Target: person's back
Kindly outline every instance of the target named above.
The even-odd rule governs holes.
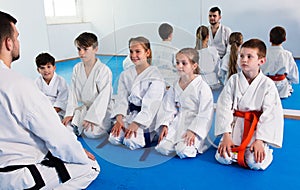
[[[0,180],[2,189],[84,189],[98,176],[100,169],[98,164],[95,160],[93,155],[84,150],[80,142],[76,140],[74,135],[67,130],[62,124],[58,116],[46,96],[42,94],[33,81],[11,70],[11,63],[19,58],[19,47],[18,32],[15,25],[17,20],[10,15],[0,11],[0,96],[0,127],[1,131],[0,136]]]
[[[272,28],[270,32],[270,41],[272,46],[268,48],[267,53],[267,59],[266,64],[262,65],[261,69],[265,75],[269,76],[275,83],[281,98],[286,98],[290,96],[293,91],[292,84],[299,84],[299,73],[297,65],[290,51],[286,50],[282,47],[282,43],[286,40],[286,33],[283,27],[277,26]]]
[[[196,44],[195,49],[198,50],[199,56],[199,67],[201,68],[200,73],[203,79],[212,89],[216,89],[221,87],[220,81],[219,81],[217,73],[218,73],[219,64],[220,60],[217,49],[213,46],[208,46],[208,41],[210,37],[209,34],[208,28],[205,26],[199,26],[196,32]]]
[[[168,86],[172,86],[172,85],[177,78],[177,75],[175,65],[175,54],[177,53],[178,49],[172,45],[171,40],[172,42],[173,34],[173,28],[170,24],[166,23],[164,23],[159,26],[158,32],[160,37],[162,41],[161,42],[156,44],[152,47],[153,51],[153,59],[152,64],[153,66],[157,66],[161,72],[166,82],[167,87]]]
[[[39,88],[48,98],[51,102],[54,108],[59,115],[62,120],[63,118],[65,113],[68,95],[68,86],[64,78],[56,74],[55,58],[48,53],[42,53],[37,56],[35,60],[38,72],[40,73],[40,75],[35,81],[36,84]]]

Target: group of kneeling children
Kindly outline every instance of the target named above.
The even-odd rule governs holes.
[[[207,138],[212,125],[214,114],[214,102],[211,88],[200,74],[199,59],[200,53],[194,48],[183,48],[176,53],[176,68],[178,77],[170,87],[166,87],[164,77],[156,66],[151,65],[152,54],[149,40],[144,37],[136,37],[129,40],[130,59],[135,65],[123,71],[119,78],[117,95],[112,99],[112,71],[95,56],[98,50],[98,39],[93,33],[84,32],[75,39],[75,44],[81,61],[74,66],[70,87],[63,78],[55,73],[55,60],[49,53],[42,53],[36,57],[37,70],[41,75],[36,81],[37,85],[49,98],[65,126],[77,135],[82,135],[88,138],[97,138],[109,133],[108,141],[115,145],[124,145],[132,150],[148,146],[156,136],[158,141],[154,148],[163,155],[170,155],[177,154],[180,158],[195,157],[199,153],[203,153],[208,149],[209,145]],[[216,160],[223,164],[230,164],[236,162],[241,166],[257,170],[264,170],[272,163],[272,150],[269,146],[282,147],[284,120],[280,97],[275,84],[270,78],[263,74],[260,68],[266,61],[266,45],[260,39],[250,39],[241,45],[238,56],[240,70],[226,78],[226,82],[217,102],[215,120],[215,136],[222,136],[215,156]],[[146,132],[149,136],[144,135]]]

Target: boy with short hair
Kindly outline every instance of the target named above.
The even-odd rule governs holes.
[[[153,49],[153,61],[152,65],[157,66],[161,72],[165,80],[167,88],[173,85],[173,84],[178,77],[175,65],[175,54],[177,53],[178,49],[172,45],[171,40],[172,42],[173,36],[173,27],[168,23],[163,23],[159,26],[158,31],[158,33],[162,41],[154,46],[152,49]]]
[[[68,96],[68,86],[64,78],[56,74],[55,58],[51,55],[48,53],[42,53],[37,56],[35,60],[37,68],[37,70],[40,74],[40,75],[35,81],[35,82],[38,87],[48,98],[51,102],[54,108],[62,120],[63,118],[65,113]]]
[[[291,84],[299,84],[299,77],[298,68],[296,63],[293,57],[291,52],[283,48],[282,43],[286,41],[286,32],[284,28],[279,26],[275,26],[277,27],[272,28],[270,32],[270,37],[271,47],[267,51],[267,59],[265,64],[261,68],[264,74],[270,77],[274,81],[280,96],[280,98],[286,98],[290,96],[293,91]]]
[[[223,135],[217,151],[215,157],[218,162],[227,165],[236,162],[241,166],[256,170],[265,170],[271,163],[273,159],[272,150],[269,145],[279,148],[282,146],[283,134],[283,111],[280,99],[274,82],[263,74],[260,70],[260,65],[265,63],[266,48],[265,43],[258,39],[252,39],[247,41],[241,46],[240,59],[240,67],[242,71],[231,76],[225,86],[219,97],[216,110],[215,131],[215,135]]]
[[[109,67],[100,61],[96,54],[98,50],[99,43],[96,34],[89,32],[83,32],[73,41],[77,49],[81,61],[73,67],[72,77],[66,112],[64,119],[62,121],[65,126],[74,131],[76,135],[83,135],[88,138],[98,138],[103,135],[107,134],[111,127],[110,118],[112,102],[111,100],[112,90],[112,73]]]

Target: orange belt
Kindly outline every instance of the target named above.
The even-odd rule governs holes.
[[[276,74],[277,75],[273,76],[268,75],[268,77],[272,79],[274,81],[281,81],[285,79],[286,78],[286,74],[280,74],[282,75]]]
[[[242,141],[240,145],[241,146],[234,147],[232,148],[232,152],[237,152],[238,154],[238,163],[239,165],[247,168],[248,166],[245,161],[245,156],[244,158],[246,148],[250,142],[254,133],[255,130],[260,116],[262,112],[255,111],[251,111],[245,112],[235,110],[234,115],[235,116],[244,118],[244,129]]]

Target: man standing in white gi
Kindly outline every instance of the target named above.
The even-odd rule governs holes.
[[[34,82],[24,77],[10,69],[12,62],[19,58],[19,43],[18,36],[19,34],[15,25],[17,20],[10,15],[0,11],[0,112],[0,173],[1,188],[8,189],[73,189],[84,189],[98,176],[100,169],[97,162],[92,154],[84,150],[80,142],[75,139],[75,135],[69,132],[62,124],[59,117],[56,113],[47,97],[37,88]]]
[[[209,46],[215,46],[217,49],[221,60],[226,53],[228,44],[229,44],[229,38],[231,33],[231,29],[229,27],[225,26],[220,23],[221,17],[221,10],[217,7],[212,7],[209,11],[209,20],[210,26],[208,27],[209,29]]]

